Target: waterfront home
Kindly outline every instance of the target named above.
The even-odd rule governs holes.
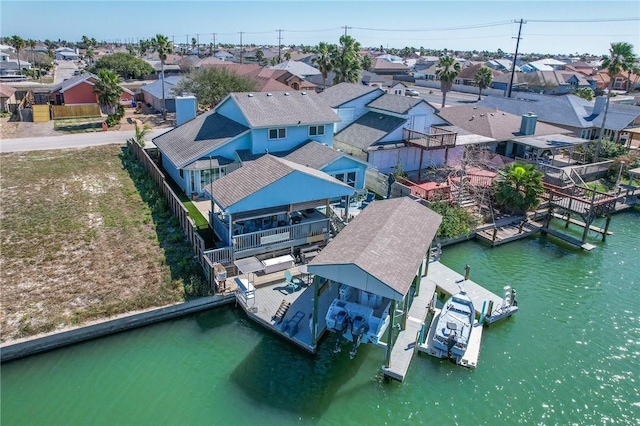
[[[206,185],[240,168],[245,162],[254,160],[266,154],[283,157],[287,156],[291,160],[317,169],[357,189],[364,188],[365,173],[368,165],[364,162],[332,149],[333,144],[334,126],[341,119],[314,92],[231,93],[213,109],[153,139],[154,144],[158,147],[164,169],[188,196],[204,196]]]
[[[478,102],[479,106],[498,109],[511,114],[522,115],[531,112],[537,116],[539,121],[567,129],[577,137],[585,139],[592,139],[597,138],[604,119],[604,112],[606,101],[604,96],[596,97],[595,101],[591,102],[574,95],[553,96],[524,93],[516,93],[513,98],[488,96]],[[621,105],[611,102],[608,110],[603,137],[615,140],[621,140],[628,137],[627,129],[640,128],[640,107],[631,105]]]
[[[405,172],[415,171],[430,166],[441,166],[446,164],[450,152],[464,149],[456,146],[456,132],[441,128],[449,124],[437,114],[436,108],[422,99],[385,93],[382,89],[370,86],[342,83],[330,88],[325,89],[321,95],[340,117],[342,121],[337,124],[334,147],[372,165],[382,173],[394,172],[400,165]]]
[[[578,146],[588,144],[588,140],[571,136],[569,130],[545,123],[539,123],[535,114],[528,113],[521,116],[513,115],[497,109],[473,105],[462,105],[443,109],[439,114],[453,125],[461,128],[471,133],[491,138],[497,141],[489,145],[490,150],[504,156],[511,158],[517,157],[534,160],[548,160],[560,150],[565,149],[572,151]]]

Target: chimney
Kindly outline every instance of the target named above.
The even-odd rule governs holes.
[[[537,116],[533,112],[529,112],[529,113],[522,116],[521,124],[520,129],[520,133],[523,135],[533,135],[535,132],[537,120]]]
[[[606,97],[604,96],[597,96],[595,99],[594,107],[592,113],[592,115],[598,115],[604,111],[604,109],[606,102]]]
[[[197,109],[197,102],[195,96],[181,96],[175,98],[176,116],[176,126],[180,125],[195,118]]]

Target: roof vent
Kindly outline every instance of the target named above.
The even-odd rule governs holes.
[[[474,110],[477,109],[477,106],[474,106],[473,108]]]
[[[479,117],[484,117],[485,114],[483,113],[479,115],[481,116]]]
[[[474,120],[475,116],[476,115],[472,115],[469,121],[470,121]]]
[[[253,95],[254,94],[250,93],[246,96],[251,97],[253,97]]]
[[[267,96],[270,97],[273,95],[271,93],[267,93]]]
[[[288,96],[291,94],[289,92],[285,92],[284,95],[284,96]]]
[[[302,90],[301,95],[306,95],[307,94],[304,90],[303,92]]]

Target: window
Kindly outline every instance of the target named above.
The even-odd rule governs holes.
[[[398,95],[402,95],[402,90],[400,89],[394,89],[394,94]]]
[[[346,183],[351,186],[354,187],[355,187],[356,179],[356,172],[348,172],[347,175]]]
[[[280,128],[276,129],[269,129],[269,137],[267,137],[271,140],[281,139],[285,139],[286,137],[286,129],[284,128]]]
[[[321,136],[325,134],[325,127],[324,125],[321,125],[317,126],[310,126],[309,129],[309,136]]]

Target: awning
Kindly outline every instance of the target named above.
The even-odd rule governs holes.
[[[255,257],[249,257],[247,258],[239,259],[234,261],[235,265],[241,273],[245,274],[258,272],[263,270],[264,266],[260,260]]]

